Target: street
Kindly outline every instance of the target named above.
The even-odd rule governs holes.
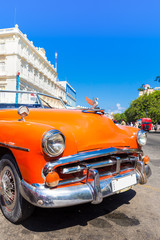
[[[97,205],[87,204],[79,206],[57,209],[44,209],[36,208],[35,211],[31,217],[20,225],[15,225],[6,220],[0,211],[0,221],[1,227],[0,236],[0,240],[27,240],[39,240],[43,239],[47,240],[51,239],[70,240],[91,240],[105,239],[128,240],[136,240],[134,239],[143,240],[160,240],[160,133],[150,132],[152,133],[148,133],[148,142],[143,151],[151,158],[150,164],[152,171],[152,175],[148,180],[147,184],[143,185],[138,185],[126,192],[106,198],[101,204]]]

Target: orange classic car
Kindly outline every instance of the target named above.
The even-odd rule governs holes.
[[[18,91],[0,91],[0,204],[3,215],[10,221],[14,223],[21,222],[32,214],[35,206],[46,208],[51,208],[64,207],[91,202],[94,204],[102,203],[103,198],[126,190],[139,183],[144,185],[151,174],[149,164],[149,157],[143,154],[142,148],[146,143],[147,137],[146,132],[132,127],[115,125],[114,122],[105,115],[103,110],[97,107],[89,109],[67,109],[61,99],[55,98],[41,93]]]

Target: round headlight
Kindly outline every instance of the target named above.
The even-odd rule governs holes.
[[[141,130],[139,130],[137,134],[137,139],[138,143],[140,146],[144,146],[146,144],[147,140],[147,133],[145,131]]]
[[[57,130],[51,130],[47,132],[44,136],[42,140],[42,146],[43,150],[48,156],[53,157],[59,156],[64,150],[65,146],[65,139],[64,135],[59,131]]]

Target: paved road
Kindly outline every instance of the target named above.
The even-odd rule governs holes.
[[[58,209],[46,210],[37,208],[31,218],[27,220],[21,225],[16,225],[12,224],[5,219],[0,212],[0,240],[48,240],[56,240],[54,239],[63,240],[93,240],[110,239],[112,238],[118,240],[160,240],[160,134],[150,133],[148,135],[149,140],[147,146],[145,146],[144,151],[151,157],[151,161],[150,165],[152,169],[152,175],[146,185],[138,185],[129,191],[107,198],[99,205],[93,205],[89,204],[63,209]]]

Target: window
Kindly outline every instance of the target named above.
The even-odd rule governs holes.
[[[38,76],[38,72],[35,68],[34,71],[34,76],[38,77],[36,76]]]
[[[0,90],[5,90],[5,87],[1,86],[0,85]]]
[[[0,43],[0,52],[4,51],[5,47],[5,43]]]
[[[32,73],[33,71],[33,67],[32,66],[28,64],[28,71]]]
[[[23,74],[23,71],[26,67],[26,63],[22,60],[21,61],[21,71]]]
[[[40,73],[39,78],[42,79],[42,75],[43,77],[42,73]]]
[[[5,62],[0,62],[0,73],[3,72],[5,72]]]

